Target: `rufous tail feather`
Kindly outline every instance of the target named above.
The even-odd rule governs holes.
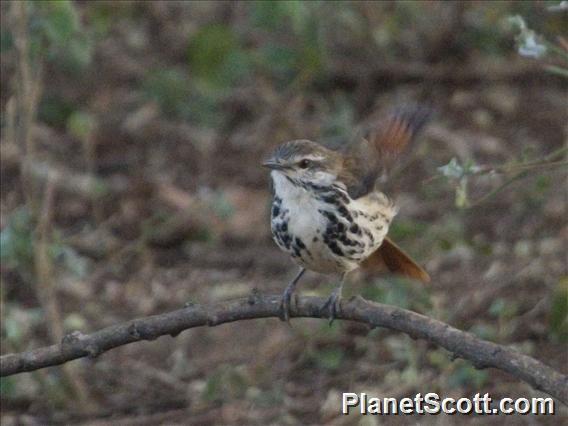
[[[430,275],[388,237],[387,237],[376,251],[363,262],[362,267],[367,270],[382,270],[387,269],[394,274],[402,275],[412,279],[426,283],[430,282]]]
[[[380,160],[383,162],[383,166],[387,166],[395,160],[407,147],[428,121],[432,114],[432,110],[424,106],[418,105],[408,105],[399,108],[393,111],[386,117],[371,136],[370,141],[378,152]]]

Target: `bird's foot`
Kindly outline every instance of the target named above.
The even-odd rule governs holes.
[[[282,296],[281,304],[280,309],[280,319],[281,321],[289,323],[290,317],[290,311],[291,297],[294,289],[289,287],[287,287]]]
[[[328,317],[329,321],[329,326],[333,325],[333,322],[337,316],[341,311],[341,288],[336,288],[331,294],[325,303],[322,308],[322,312],[327,310]]]
[[[290,311],[291,297],[297,283],[302,276],[305,272],[305,268],[300,268],[299,272],[291,283],[287,287],[284,292],[282,296],[280,311],[280,318],[283,322],[287,322],[289,324],[290,315]]]

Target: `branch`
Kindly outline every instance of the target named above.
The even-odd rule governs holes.
[[[434,65],[421,62],[407,62],[368,63],[354,63],[354,58],[347,60],[337,61],[333,64],[330,74],[330,80],[350,86],[355,86],[366,76],[370,76],[373,80],[381,82],[392,81],[399,82],[418,81],[422,82],[427,81],[439,84],[448,83],[464,83],[482,81],[504,81],[513,80],[520,81],[538,79],[542,79],[542,68],[540,64],[527,61],[523,59],[509,60],[501,62],[476,60],[471,62],[458,64],[446,63]]]
[[[264,296],[254,293],[250,297],[208,306],[193,304],[182,309],[167,313],[133,320],[120,324],[108,327],[88,335],[77,332],[70,333],[58,344],[17,354],[8,354],[0,357],[0,376],[7,376],[61,364],[77,358],[88,357],[93,358],[113,348],[141,340],[153,340],[163,335],[175,336],[187,329],[206,325],[213,326],[241,320],[274,317],[280,316],[280,296]],[[416,339],[423,339],[441,346],[459,357],[469,360],[477,368],[494,368],[504,371],[568,405],[568,377],[532,358],[501,345],[482,340],[468,333],[454,328],[442,322],[402,308],[369,302],[359,296],[342,302],[338,319],[349,320],[403,332]],[[317,297],[298,297],[291,308],[291,317],[304,317],[325,318],[328,312],[323,309],[325,299]]]

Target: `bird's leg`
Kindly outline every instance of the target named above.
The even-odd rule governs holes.
[[[281,308],[281,312],[280,319],[285,322],[289,322],[290,314],[289,316],[290,303],[292,294],[298,282],[306,270],[302,266],[299,272],[286,288],[282,296]]]
[[[339,283],[336,287],[332,292],[330,296],[324,305],[323,304],[322,310],[328,310],[329,325],[331,326],[337,315],[341,309],[340,304],[342,292],[342,288],[345,280],[346,274],[343,274]]]

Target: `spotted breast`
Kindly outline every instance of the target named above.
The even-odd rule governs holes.
[[[289,253],[295,262],[301,266],[320,273],[345,273],[354,269],[380,246],[396,213],[396,209],[392,202],[381,192],[372,192],[358,199],[352,199],[343,185],[336,183],[325,185],[316,185],[312,183],[294,180],[281,174],[272,172],[274,195],[271,216],[271,228],[274,240],[281,249]]]

